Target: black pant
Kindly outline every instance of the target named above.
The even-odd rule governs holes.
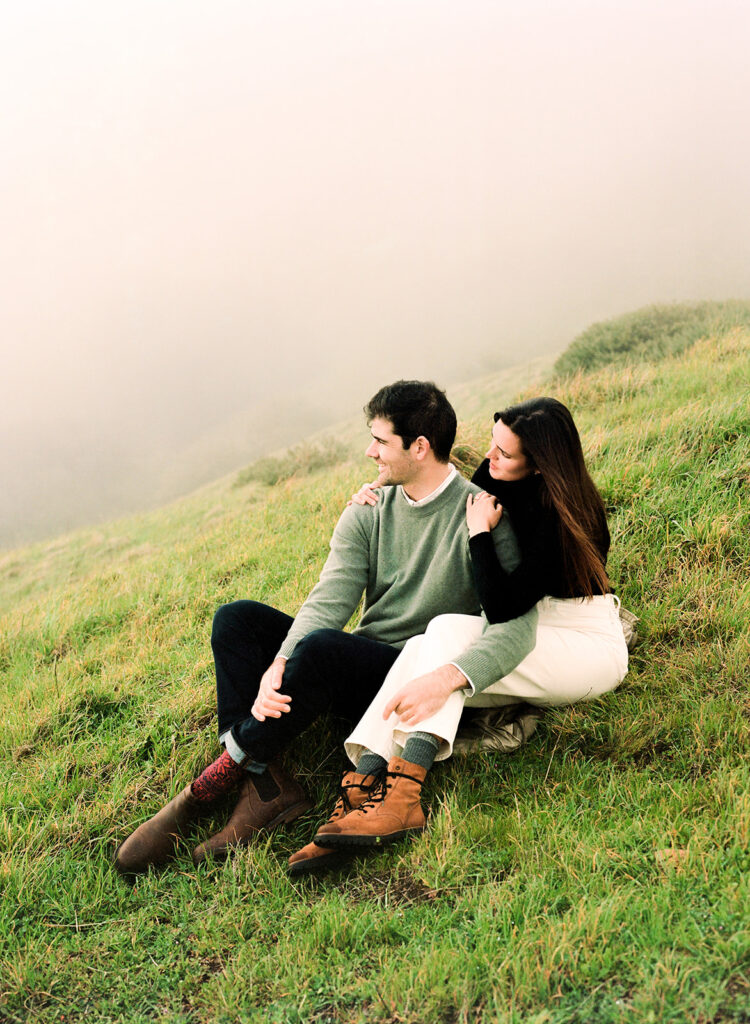
[[[265,763],[277,756],[309,725],[322,714],[329,711],[353,724],[357,722],[377,692],[400,651],[394,646],[332,629],[317,629],[299,641],[285,667],[281,692],[291,697],[290,711],[261,722],[252,717],[250,709],[257,695],[260,679],[278,651],[293,621],[290,616],[258,602],[241,600],[220,607],[214,616],[212,642],[216,670],[219,735],[230,729],[237,744],[254,760]]]

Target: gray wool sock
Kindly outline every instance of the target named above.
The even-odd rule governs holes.
[[[403,760],[419,765],[429,771],[432,766],[440,746],[440,740],[432,734],[421,732],[414,732],[409,735],[402,753]]]
[[[387,763],[383,757],[369,750],[365,750],[361,755],[357,764],[356,769],[359,774],[368,775],[382,775],[387,767]]]

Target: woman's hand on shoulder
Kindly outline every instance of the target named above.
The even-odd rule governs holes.
[[[495,497],[484,491],[467,497],[466,510],[466,518],[470,538],[481,532],[489,532],[497,526],[502,517],[503,508]]]
[[[353,494],[351,498],[347,503],[347,508],[354,503],[360,505],[368,504],[373,506],[377,503],[378,497],[377,491],[378,485],[375,482],[363,484],[359,490]]]

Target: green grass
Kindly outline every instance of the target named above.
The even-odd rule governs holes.
[[[303,443],[287,449],[283,454],[264,457],[251,464],[237,475],[234,486],[239,487],[256,481],[272,486],[295,477],[306,476],[328,467],[340,464],[349,454],[349,447],[337,437],[328,437],[323,440]]]
[[[0,1021],[259,1022],[499,1022],[533,1024],[632,1022],[720,1024],[750,1020],[748,691],[750,406],[750,331],[725,324],[676,355],[549,378],[533,389],[561,396],[574,410],[593,472],[610,510],[613,541],[610,568],[624,603],[641,615],[641,637],[622,688],[598,702],[550,712],[529,745],[516,754],[450,761],[428,777],[431,829],[417,840],[355,863],[350,871],[321,881],[288,879],[284,863],[326,813],[340,765],[331,724],[318,725],[290,758],[317,804],[313,813],[225,862],[195,870],[185,850],[170,869],[126,883],[110,867],[114,845],[215,755],[213,677],[208,637],[213,610],[224,601],[250,595],[293,612],[316,579],[337,513],[368,469],[350,460],[271,486],[229,478],[165,509],[0,557],[2,755],[0,841]],[[483,451],[494,409],[522,392],[508,377],[474,385],[460,433],[464,444]]]
[[[681,352],[701,338],[725,333],[735,327],[750,327],[750,302],[730,300],[650,306],[611,320],[593,324],[574,340],[556,362],[555,371],[560,375],[638,361],[658,359]]]

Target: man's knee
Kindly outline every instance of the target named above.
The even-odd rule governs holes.
[[[353,677],[361,681],[364,676],[375,678],[379,677],[378,687],[400,651],[391,645],[363,638],[348,632],[333,628],[321,628],[312,631],[298,642],[288,662],[285,676],[298,671],[322,681],[329,676],[346,679],[349,686]]]
[[[342,639],[349,635],[340,630],[333,628],[320,628],[312,631],[302,638],[295,647],[292,658],[297,659],[315,658],[326,652],[330,652],[334,646],[342,643]]]
[[[246,633],[249,622],[262,616],[264,610],[268,610],[268,606],[252,600],[238,600],[220,606],[216,611],[213,618],[211,641],[212,645],[220,643],[227,638],[236,635],[238,631]]]

